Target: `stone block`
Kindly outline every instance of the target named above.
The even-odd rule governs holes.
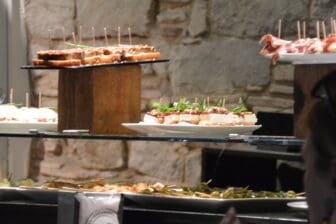
[[[110,36],[117,36],[117,28],[121,27],[121,35],[128,36],[128,27],[130,27],[133,35],[142,36],[148,36],[149,26],[148,26],[151,22],[150,15],[152,4],[152,0],[98,0],[93,1],[91,0],[81,0],[79,5],[77,3],[77,27],[82,26],[82,34],[83,38],[92,38],[92,32],[91,27],[95,27],[95,33],[97,37],[104,37],[104,27],[108,28]]]
[[[70,161],[74,161],[82,167],[87,169],[106,170],[110,170],[120,168],[125,166],[124,156],[125,156],[124,152],[125,148],[123,141],[105,141],[83,140],[68,140],[67,153]]]
[[[51,70],[53,71],[44,71],[44,75],[39,77],[39,78],[34,79],[35,92],[38,93],[40,92],[41,93],[45,96],[52,97],[57,97],[58,93],[58,72],[55,70]]]
[[[61,33],[64,26],[66,36],[71,37],[71,33],[74,32],[74,28],[73,24],[74,20],[75,12],[74,6],[75,4],[73,0],[60,0],[56,1],[50,0],[35,0],[33,1],[27,0],[24,1],[25,12],[24,16],[29,36],[33,36],[35,38],[49,38],[49,34],[48,30],[50,29],[52,33],[52,38],[62,38],[63,34]]]
[[[272,3],[268,0],[253,1],[247,0],[231,1],[233,0],[215,0],[211,2],[210,22],[214,33],[227,36],[240,37],[254,37],[259,38],[263,35],[269,33],[277,34],[277,29],[278,19],[282,19],[284,24],[282,28],[283,36],[294,35],[296,34],[296,21],[309,17],[308,4],[309,6],[309,0],[301,0],[297,1],[289,0],[283,0]]]
[[[284,65],[278,64],[280,65],[275,66],[275,67],[272,72],[273,73],[273,77],[275,81],[280,81],[293,82],[294,78],[294,66],[290,64]]]
[[[187,186],[195,187],[198,186],[201,181],[202,165],[202,151],[200,150],[192,150],[189,155],[188,154],[186,158],[185,171],[185,175],[184,184]]]
[[[157,21],[160,23],[174,23],[185,22],[187,18],[187,15],[184,9],[183,11],[183,8],[177,8],[175,9],[169,9],[165,11],[161,12],[157,15]]]
[[[185,96],[200,95],[221,95],[234,90],[234,88],[243,87],[249,85],[258,85],[263,86],[269,84],[269,60],[262,57],[255,57],[259,49],[258,43],[254,41],[244,40],[220,39],[220,40],[208,42],[203,42],[199,45],[178,46],[173,48],[171,52],[169,67],[169,72],[172,84],[173,94]]]
[[[188,29],[190,35],[194,37],[198,36],[205,33],[207,30],[207,11],[208,1],[204,0],[195,0],[193,3],[193,4],[190,21]]]
[[[262,97],[253,96],[251,96],[247,98],[247,102],[249,105],[263,107],[271,107],[284,109],[293,108],[294,102],[294,100],[292,99],[287,99],[276,97],[260,96]]]
[[[283,94],[292,96],[294,92],[294,90],[293,86],[289,86],[276,84],[271,84],[270,89],[269,87],[269,91],[270,93],[279,94]]]
[[[133,169],[145,175],[162,179],[172,181],[182,182],[184,174],[184,161],[175,150],[179,147],[178,143],[151,142],[131,142],[129,150],[129,159],[128,164],[129,168]]]

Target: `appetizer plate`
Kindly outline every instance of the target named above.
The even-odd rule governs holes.
[[[315,53],[311,54],[301,53],[289,53],[285,54],[280,54],[278,61],[283,62],[287,62],[295,64],[321,64],[336,63],[336,53]],[[265,56],[271,59],[272,55],[270,54]]]
[[[251,134],[255,130],[261,127],[261,125],[243,126],[204,126],[184,124],[169,125],[167,124],[154,124],[139,122],[141,123],[123,123],[122,125],[130,129],[138,132],[144,134],[151,136],[177,137],[189,137],[212,138],[225,138],[229,136],[229,134],[238,134],[243,135]]]
[[[298,210],[304,210],[304,211],[308,210],[308,205],[306,201],[294,201],[292,202],[288,202],[287,205],[288,207]]]
[[[36,130],[40,132],[47,131],[56,131],[57,129],[57,123],[40,122],[36,123],[31,123],[11,122],[0,122],[0,133],[26,133],[31,132],[29,131],[33,129]]]

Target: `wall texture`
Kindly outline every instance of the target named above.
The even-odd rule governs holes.
[[[296,35],[296,20],[306,20],[309,26],[308,31],[310,37],[314,35],[313,25],[317,19],[329,21],[330,16],[335,15],[336,7],[332,0],[284,0],[280,1],[258,0],[121,0],[25,0],[24,15],[27,31],[29,58],[33,57],[37,50],[52,48],[62,48],[62,28],[70,41],[72,32],[77,33],[82,26],[84,44],[92,44],[92,32],[91,27],[95,27],[97,45],[104,45],[104,27],[108,29],[110,45],[117,43],[117,27],[121,26],[122,42],[128,43],[127,30],[129,25],[132,30],[133,42],[153,45],[159,49],[163,58],[169,58],[170,62],[143,66],[142,89],[142,112],[149,110],[152,101],[161,98],[172,100],[182,97],[225,97],[228,103],[236,103],[241,96],[252,111],[293,113],[293,66],[286,64],[271,65],[270,61],[257,53],[261,47],[258,42],[262,35],[268,33],[277,34],[277,20],[282,18],[283,24],[282,38],[294,39]],[[33,142],[31,157],[31,177],[42,179],[54,177],[69,181],[80,181],[97,177],[104,177],[116,181],[122,180],[137,181],[141,180],[192,185],[199,183],[201,172],[201,149],[204,145],[198,144],[147,142],[91,141],[64,140],[42,140]],[[36,93],[43,92],[43,106],[57,106],[57,71],[42,71],[31,72],[31,81]],[[53,41],[49,42],[49,29]]]

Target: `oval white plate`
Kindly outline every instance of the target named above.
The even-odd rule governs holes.
[[[287,206],[294,209],[301,210],[308,210],[308,205],[306,201],[294,201],[296,202],[291,202],[287,203]]]

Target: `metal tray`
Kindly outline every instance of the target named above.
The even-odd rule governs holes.
[[[21,69],[26,69],[35,70],[33,69],[40,70],[70,70],[83,69],[87,69],[103,67],[108,67],[121,66],[132,65],[143,64],[156,63],[167,62],[170,60],[168,59],[160,59],[156,60],[152,60],[132,61],[124,61],[111,63],[101,64],[88,65],[72,66],[67,67],[47,66],[43,66],[27,65],[21,66]]]
[[[180,197],[170,196],[150,195],[140,194],[124,193],[124,206],[134,208],[157,209],[166,210],[183,211],[198,212],[221,213],[225,213],[230,207],[234,207],[240,213],[272,212],[283,212],[288,211],[287,203],[293,201],[302,200],[304,197],[294,198],[260,198],[238,199],[222,199],[200,198],[196,198]]]

